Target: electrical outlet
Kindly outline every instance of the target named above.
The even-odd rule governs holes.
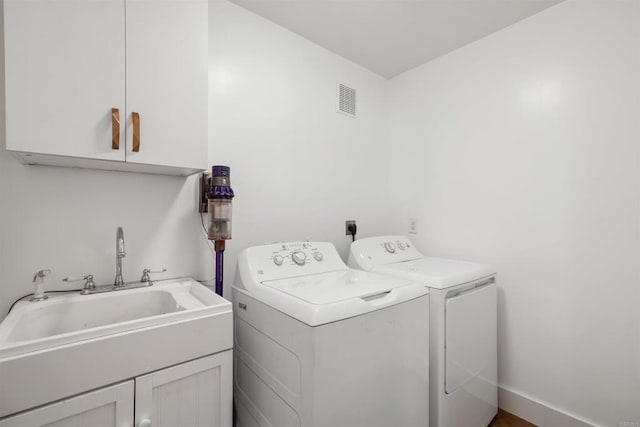
[[[351,235],[350,229],[350,225],[356,225],[356,221],[354,220],[346,220],[345,223],[345,235]]]
[[[199,184],[199,213],[208,213],[208,201],[207,194],[210,187],[211,179],[210,173],[206,172],[203,172],[200,177]]]
[[[408,219],[408,229],[407,227],[408,234],[418,234],[418,219],[414,217]]]

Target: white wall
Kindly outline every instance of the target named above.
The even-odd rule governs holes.
[[[24,166],[2,149],[0,155],[0,269],[2,280],[0,287],[0,319],[4,318],[11,302],[33,290],[32,278],[35,271],[49,267],[53,274],[47,278],[47,290],[82,288],[82,282],[71,284],[61,282],[62,277],[93,274],[98,285],[112,282],[115,276],[115,235],[117,226],[123,226],[125,237],[124,279],[128,281],[138,280],[144,267],[166,267],[167,273],[155,275],[157,279],[170,277],[191,276],[202,279],[211,274],[204,264],[206,245],[201,235],[200,219],[194,213],[196,206],[195,178],[184,178],[39,166]]]
[[[125,238],[124,278],[128,281],[138,280],[144,267],[166,267],[167,273],[154,275],[158,279],[171,277],[192,276],[199,279],[211,274],[205,264],[206,244],[202,236],[200,221],[195,213],[196,205],[195,177],[185,178],[40,166],[24,166],[2,148],[0,152],[0,278],[0,320],[5,316],[10,303],[33,290],[32,278],[35,271],[44,268],[53,270],[46,283],[47,290],[82,288],[82,282],[70,284],[61,281],[62,277],[93,274],[98,285],[113,282],[115,275],[115,235],[117,226],[123,226]]]
[[[241,248],[270,241],[305,239],[332,241],[346,261],[350,239],[345,234],[343,221],[356,218],[360,235],[375,235],[389,225],[386,132],[386,80],[246,10],[226,1],[212,1],[210,8],[210,163],[231,165],[231,184],[236,194],[233,204],[233,239],[228,242],[225,258],[225,287],[232,283],[236,255]],[[345,83],[357,90],[358,115],[355,119],[335,112],[337,82]]]
[[[392,164],[393,226],[397,233],[407,232],[407,217],[418,217],[419,232],[415,240],[428,254],[493,263],[499,272],[499,382],[506,392],[542,403],[593,424],[611,426],[640,424],[640,53],[640,14],[638,1],[568,1],[389,81]],[[553,426],[540,418],[531,421]]]
[[[224,0],[210,2],[211,101],[210,163],[231,165],[232,185],[237,195],[234,201],[234,239],[228,243],[225,261],[225,296],[232,282],[237,252],[244,247],[266,241],[310,238],[333,241],[345,257],[349,243],[343,229],[345,219],[357,219],[362,235],[376,233],[388,219],[384,145],[386,80]],[[214,278],[213,256],[207,248],[197,212],[197,179],[113,172],[21,165],[12,155],[0,149],[0,321],[14,300],[32,291],[33,273],[42,268],[53,269],[46,288],[70,289],[76,286],[60,282],[63,276],[93,273],[98,284],[112,282],[115,272],[115,230],[118,225],[124,226],[127,256],[124,260],[125,281],[137,279],[143,267],[165,267],[170,271],[155,277],[162,278],[190,275],[203,280]],[[335,113],[335,89],[338,81],[358,89],[359,118],[355,119]],[[4,102],[0,103],[0,135],[4,138]]]

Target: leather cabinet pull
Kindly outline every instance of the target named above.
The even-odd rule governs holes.
[[[133,135],[133,141],[132,152],[139,152],[140,148],[140,116],[138,112],[132,112]]]
[[[119,110],[118,108],[112,108],[112,150],[119,150],[120,131],[120,127]]]

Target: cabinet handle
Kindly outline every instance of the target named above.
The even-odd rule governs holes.
[[[112,150],[119,150],[120,129],[119,108],[112,108]]]
[[[140,116],[138,112],[133,112],[132,114],[133,134],[133,144],[132,151],[135,152],[139,152],[140,148]]]

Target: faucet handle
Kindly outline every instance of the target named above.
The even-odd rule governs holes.
[[[73,276],[65,277],[61,280],[64,282],[75,282],[79,281],[86,280],[88,276],[86,275],[82,276]]]
[[[167,269],[163,268],[158,269],[146,268],[144,268],[142,274],[142,278],[141,276],[140,282],[147,282],[151,285],[152,284],[149,273],[162,273],[167,271]]]
[[[62,279],[62,281],[67,282],[75,282],[84,280],[85,282],[83,288],[83,293],[96,287],[94,280],[94,276],[92,274],[76,277],[66,277]]]

